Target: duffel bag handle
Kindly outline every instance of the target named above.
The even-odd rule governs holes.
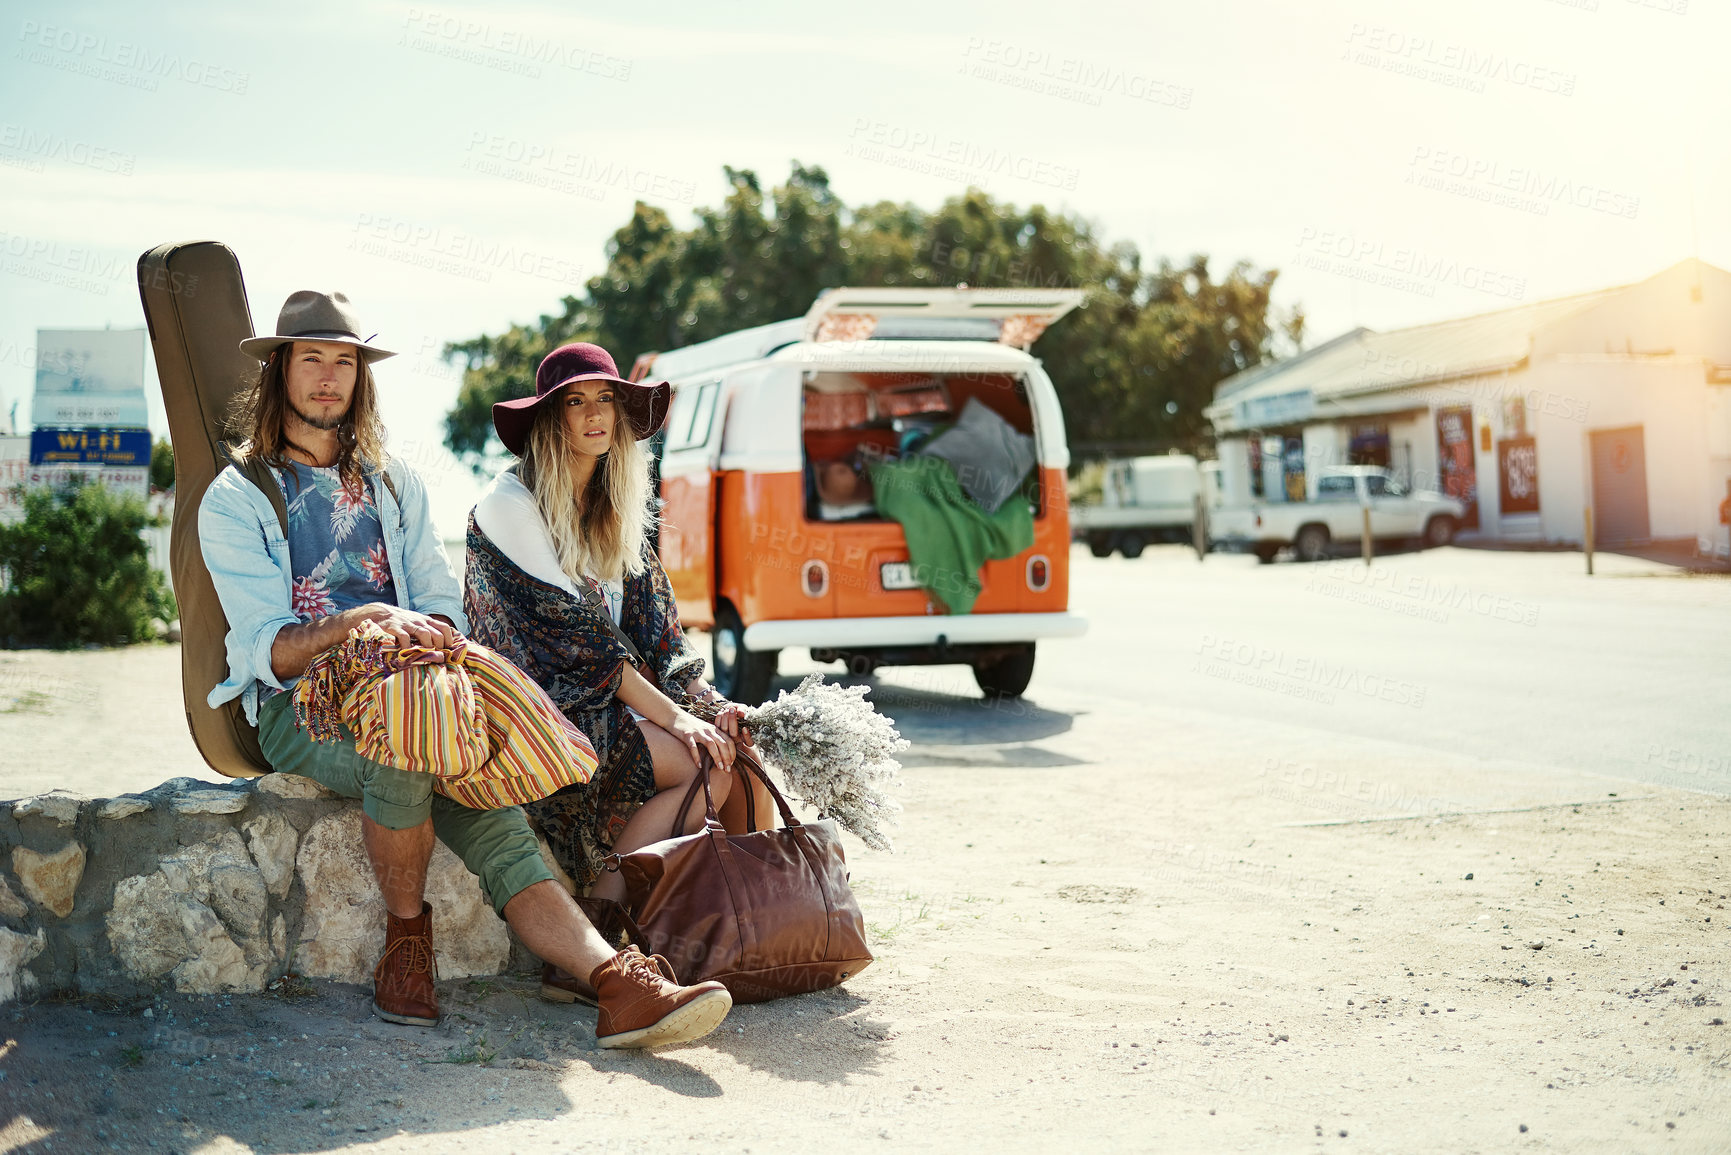
[[[725,701],[682,699],[686,710],[706,722],[714,723],[724,707],[730,704]],[[745,800],[746,807],[747,833],[755,832],[759,829],[754,792],[747,790]],[[742,725],[740,733],[745,742],[736,741],[736,758],[748,759],[761,772],[761,766],[756,763],[755,755],[748,753],[750,738],[750,730]],[[683,814],[677,828],[683,828]]]
[[[708,781],[710,771],[714,765],[712,757],[706,748],[699,747],[698,770],[695,774],[673,823],[669,837],[675,838],[683,835],[687,816],[700,786],[703,790],[706,804],[706,825],[721,828]],[[736,766],[742,764],[765,785],[771,794],[780,813],[784,826],[794,829],[802,825],[793,813],[784,796],[754,757],[738,754],[735,760]],[[756,820],[750,792],[747,784],[748,825],[755,830]]]
[[[683,837],[687,816],[699,787],[703,790],[705,802],[705,825],[707,829],[722,830],[708,779],[713,762],[706,749],[699,747],[698,766],[671,827],[669,838]]]
[[[785,827],[798,827],[802,824],[793,813],[787,801],[761,764],[753,755],[741,758],[736,758],[736,763],[743,762],[749,771],[761,781],[771,794],[777,806]]]

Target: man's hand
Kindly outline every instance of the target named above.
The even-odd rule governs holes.
[[[447,648],[456,644],[459,634],[448,621],[384,603],[371,603],[357,609],[361,616],[349,626],[350,630],[362,621],[372,621],[396,640],[399,646],[417,645],[432,648]]]
[[[365,621],[374,621],[401,645],[412,644],[437,648],[453,645],[460,636],[450,622],[384,603],[369,603],[330,616],[279,630],[273,641],[271,659],[272,671],[279,681],[301,675],[318,655],[343,641],[351,630]]]

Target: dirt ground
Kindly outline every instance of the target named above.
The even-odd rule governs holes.
[[[1001,711],[886,671],[873,694],[912,738],[896,854],[851,849],[853,875],[878,961],[843,989],[734,1010],[719,1034],[699,1044],[648,1055],[595,1050],[592,1011],[540,1003],[527,976],[443,983],[444,1024],[422,1030],[374,1021],[363,988],[294,981],[264,996],[34,1002],[0,1009],[0,1151],[715,1151],[1169,1150],[1725,1151],[1731,1144],[1731,1028],[1726,1028],[1728,802],[1586,774],[1543,773],[1294,727],[1235,725],[1217,715],[1149,706],[1132,716],[1054,687]],[[176,714],[107,700],[104,734],[82,733],[53,694],[0,715],[6,795],[61,766],[57,784],[80,783],[59,757],[75,736],[79,773],[104,746],[172,745]],[[165,647],[71,655],[12,654],[3,670],[103,692],[118,676],[166,679],[177,657]],[[150,775],[186,772],[165,749]]]

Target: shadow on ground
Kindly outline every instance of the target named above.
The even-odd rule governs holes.
[[[786,1082],[842,1087],[854,1076],[876,1072],[884,1043],[894,1034],[887,1024],[869,1015],[870,1001],[839,988],[757,1004],[736,1005],[712,1044],[744,1065]]]
[[[964,667],[925,667],[900,672],[896,681],[846,675],[829,679],[845,686],[862,685],[869,687],[868,701],[894,721],[901,734],[915,746],[901,761],[906,765],[984,764],[1010,766],[1047,766],[1076,764],[1079,760],[1051,750],[1027,746],[1023,751],[999,750],[984,758],[921,751],[922,746],[1000,746],[1037,741],[1069,732],[1076,716],[1039,706],[1037,682],[1024,697],[986,699],[973,687],[971,673]],[[909,676],[919,677],[924,684],[906,685]]]
[[[1694,538],[1658,539],[1647,542],[1596,546],[1596,553],[1622,556],[1674,567],[1688,575],[1731,575],[1731,558],[1721,558],[1700,554]],[[1581,553],[1580,545],[1572,543],[1514,543],[1472,540],[1455,543],[1463,548],[1492,551],[1515,552],[1554,552]],[[1627,577],[1650,577],[1656,575],[1644,573],[1609,575]]]
[[[385,1024],[371,1015],[369,990],[332,982],[300,982],[292,995],[164,996],[127,1002],[86,998],[48,999],[7,1008],[0,1067],[0,1149],[25,1152],[190,1151],[225,1137],[259,1151],[316,1150],[375,1141],[390,1135],[452,1135],[509,1121],[561,1119],[573,1113],[573,1101],[560,1084],[578,1079],[589,1111],[608,1088],[643,1082],[695,1101],[720,1098],[724,1088],[693,1059],[713,1047],[747,1066],[796,1083],[840,1084],[875,1067],[888,1029],[862,1013],[867,1002],[841,989],[735,1009],[718,1033],[692,1046],[648,1053],[595,1048],[593,1010],[541,1002],[535,977],[507,976],[441,982],[442,1024],[430,1029]]]

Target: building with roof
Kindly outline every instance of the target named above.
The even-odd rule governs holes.
[[[1689,259],[1633,284],[1387,332],[1357,328],[1296,356],[1240,373],[1221,382],[1207,414],[1217,434],[1222,505],[1313,499],[1319,468],[1343,464],[1385,465],[1410,486],[1442,490],[1469,503],[1463,535],[1515,541],[1581,543],[1588,506],[1592,507],[1596,542],[1605,545],[1692,539],[1699,553],[1731,556],[1721,504],[1731,497],[1731,272]]]

